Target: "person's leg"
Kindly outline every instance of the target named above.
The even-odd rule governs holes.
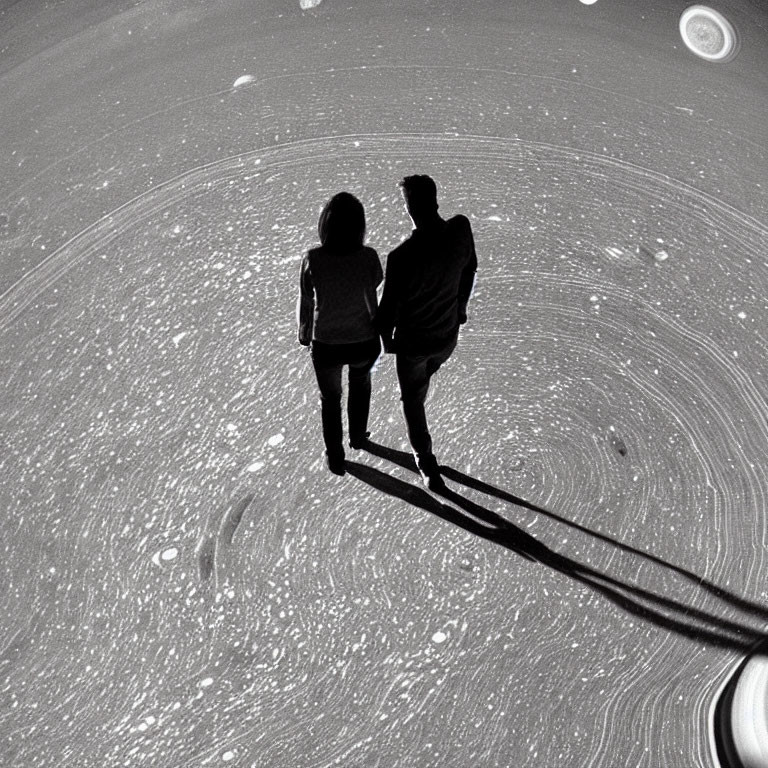
[[[401,390],[401,396],[408,434],[416,459],[417,465],[425,481],[430,489],[438,489],[444,486],[433,450],[432,438],[427,423],[425,407],[431,378],[448,359],[456,347],[457,338],[453,338],[440,349],[433,354],[426,356],[397,355],[397,372]]]
[[[425,404],[430,382],[430,375],[427,371],[428,357],[402,354],[396,354],[396,369],[401,392],[401,399],[408,436],[419,467],[436,462],[432,453],[432,441],[427,422],[425,408]]]
[[[371,371],[381,353],[381,346],[378,338],[360,345],[359,354],[350,359],[348,375],[349,386],[347,410],[348,418],[349,440],[351,447],[362,447],[369,435],[367,428],[370,408],[371,388]]]
[[[343,473],[343,466],[344,458],[341,403],[342,393],[341,375],[342,365],[336,362],[327,345],[323,345],[315,342],[312,347],[312,359],[320,393],[322,430],[329,468],[336,473]]]

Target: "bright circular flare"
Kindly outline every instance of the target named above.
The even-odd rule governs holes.
[[[580,0],[581,3],[585,5],[590,5],[594,4],[597,0]]]
[[[696,5],[686,9],[680,17],[679,27],[681,36],[685,44],[693,53],[709,61],[722,61],[729,60],[735,53],[737,39],[735,31],[730,22],[720,13],[706,6]]]
[[[743,768],[766,768],[768,764],[768,711],[765,705],[768,698],[768,658],[762,653],[757,653],[745,664],[737,682],[731,706],[731,727],[736,751]]]

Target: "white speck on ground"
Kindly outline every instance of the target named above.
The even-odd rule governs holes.
[[[235,88],[254,82],[255,78],[251,75],[244,75],[237,78],[234,82],[232,87]]]

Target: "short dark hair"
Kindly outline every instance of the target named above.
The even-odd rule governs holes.
[[[355,196],[348,192],[342,192],[333,196],[325,205],[320,215],[318,225],[318,234],[322,245],[333,248],[352,249],[363,245],[366,228],[365,214],[363,205]]]
[[[434,180],[429,175],[411,175],[403,178],[399,185],[403,191],[409,205],[420,210],[437,210],[438,206],[437,199],[437,188]]]

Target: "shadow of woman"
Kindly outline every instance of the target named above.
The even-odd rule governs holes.
[[[618,579],[556,552],[504,518],[449,489],[441,493],[441,498],[452,503],[447,504],[421,488],[396,478],[368,465],[347,461],[347,470],[350,475],[376,489],[411,504],[469,532],[514,552],[531,562],[544,565],[591,588],[622,609],[642,619],[683,636],[712,645],[747,651],[766,637],[763,633],[751,627],[715,615]],[[416,471],[415,464],[409,454],[395,452],[402,455],[396,463]],[[391,459],[392,449],[374,445],[370,453]]]

